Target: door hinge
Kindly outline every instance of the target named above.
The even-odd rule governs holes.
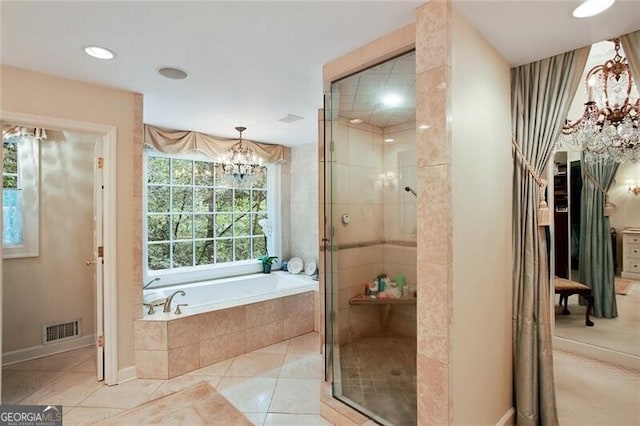
[[[99,336],[97,340],[97,347],[104,347],[105,341],[104,336]]]
[[[104,250],[103,246],[99,246],[97,249],[98,255],[98,257],[104,257]]]
[[[97,162],[98,168],[101,169],[103,168],[104,164],[104,158],[102,157],[98,157]]]

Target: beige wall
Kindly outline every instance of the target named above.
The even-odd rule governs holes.
[[[291,147],[290,174],[287,182],[290,188],[290,199],[289,203],[290,217],[290,223],[289,230],[290,234],[288,251],[285,258],[296,256],[304,260],[314,260],[317,265],[318,259],[319,236],[318,231],[318,187],[317,183],[318,165],[318,152],[316,144],[308,144],[299,146]],[[288,206],[283,203],[284,208]]]
[[[619,241],[618,254],[621,254],[621,237],[620,233],[627,227],[640,227],[640,196],[635,196],[629,190],[629,186],[634,187],[640,185],[640,162],[636,163],[626,163],[620,164],[616,173],[614,182],[608,192],[610,201],[616,205],[616,211],[610,217],[610,225],[615,228],[619,236]],[[620,256],[618,264],[622,264]]]
[[[511,285],[511,199],[512,164],[510,142],[510,85],[509,66],[468,22],[454,10],[452,33],[452,101],[452,179],[453,211],[453,279],[452,384],[453,420],[455,424],[495,424],[512,406]]]
[[[3,350],[8,353],[41,345],[42,323],[82,319],[82,336],[88,336],[94,333],[94,292],[93,269],[85,266],[85,260],[93,258],[93,179],[95,136],[65,132],[66,141],[43,141],[40,145],[40,249],[38,257],[10,259],[4,259],[3,282],[3,314],[4,318],[3,339]]]
[[[133,316],[134,299],[134,286],[140,287],[141,240],[140,235],[141,207],[140,203],[141,185],[140,173],[142,114],[142,96],[134,93],[56,77],[3,65],[0,69],[0,79],[2,94],[0,108],[5,111],[24,113],[117,126],[117,215],[116,219],[117,235],[116,261],[117,265],[118,334],[118,369],[134,365],[133,328]],[[135,139],[140,139],[140,145],[134,148]]]

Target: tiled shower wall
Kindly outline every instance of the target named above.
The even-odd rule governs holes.
[[[403,190],[406,185],[415,189],[416,173],[415,122],[383,129],[365,124],[352,125],[342,118],[334,122],[333,184],[332,193],[335,233],[332,244],[338,247],[335,257],[338,288],[334,299],[338,306],[337,325],[338,341],[344,343],[383,332],[381,319],[383,307],[367,305],[349,305],[350,298],[363,292],[365,283],[370,283],[378,274],[387,273],[391,278],[403,273],[407,278],[407,282],[415,288],[416,282],[416,250],[415,246],[416,226],[416,200],[412,194]],[[415,306],[393,306],[386,330],[412,337],[416,337]],[[383,135],[392,137],[397,140],[392,144],[383,144]],[[349,214],[350,221],[347,225],[341,221],[342,214]]]

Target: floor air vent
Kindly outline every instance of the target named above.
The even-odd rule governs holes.
[[[81,319],[55,323],[43,324],[42,329],[42,336],[43,344],[48,344],[81,336]]]

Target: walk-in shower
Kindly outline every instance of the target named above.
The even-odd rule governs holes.
[[[417,164],[415,106],[415,54],[410,52],[361,72],[332,83],[325,105],[325,260],[327,365],[333,396],[382,424],[409,425],[416,424],[416,242]]]

